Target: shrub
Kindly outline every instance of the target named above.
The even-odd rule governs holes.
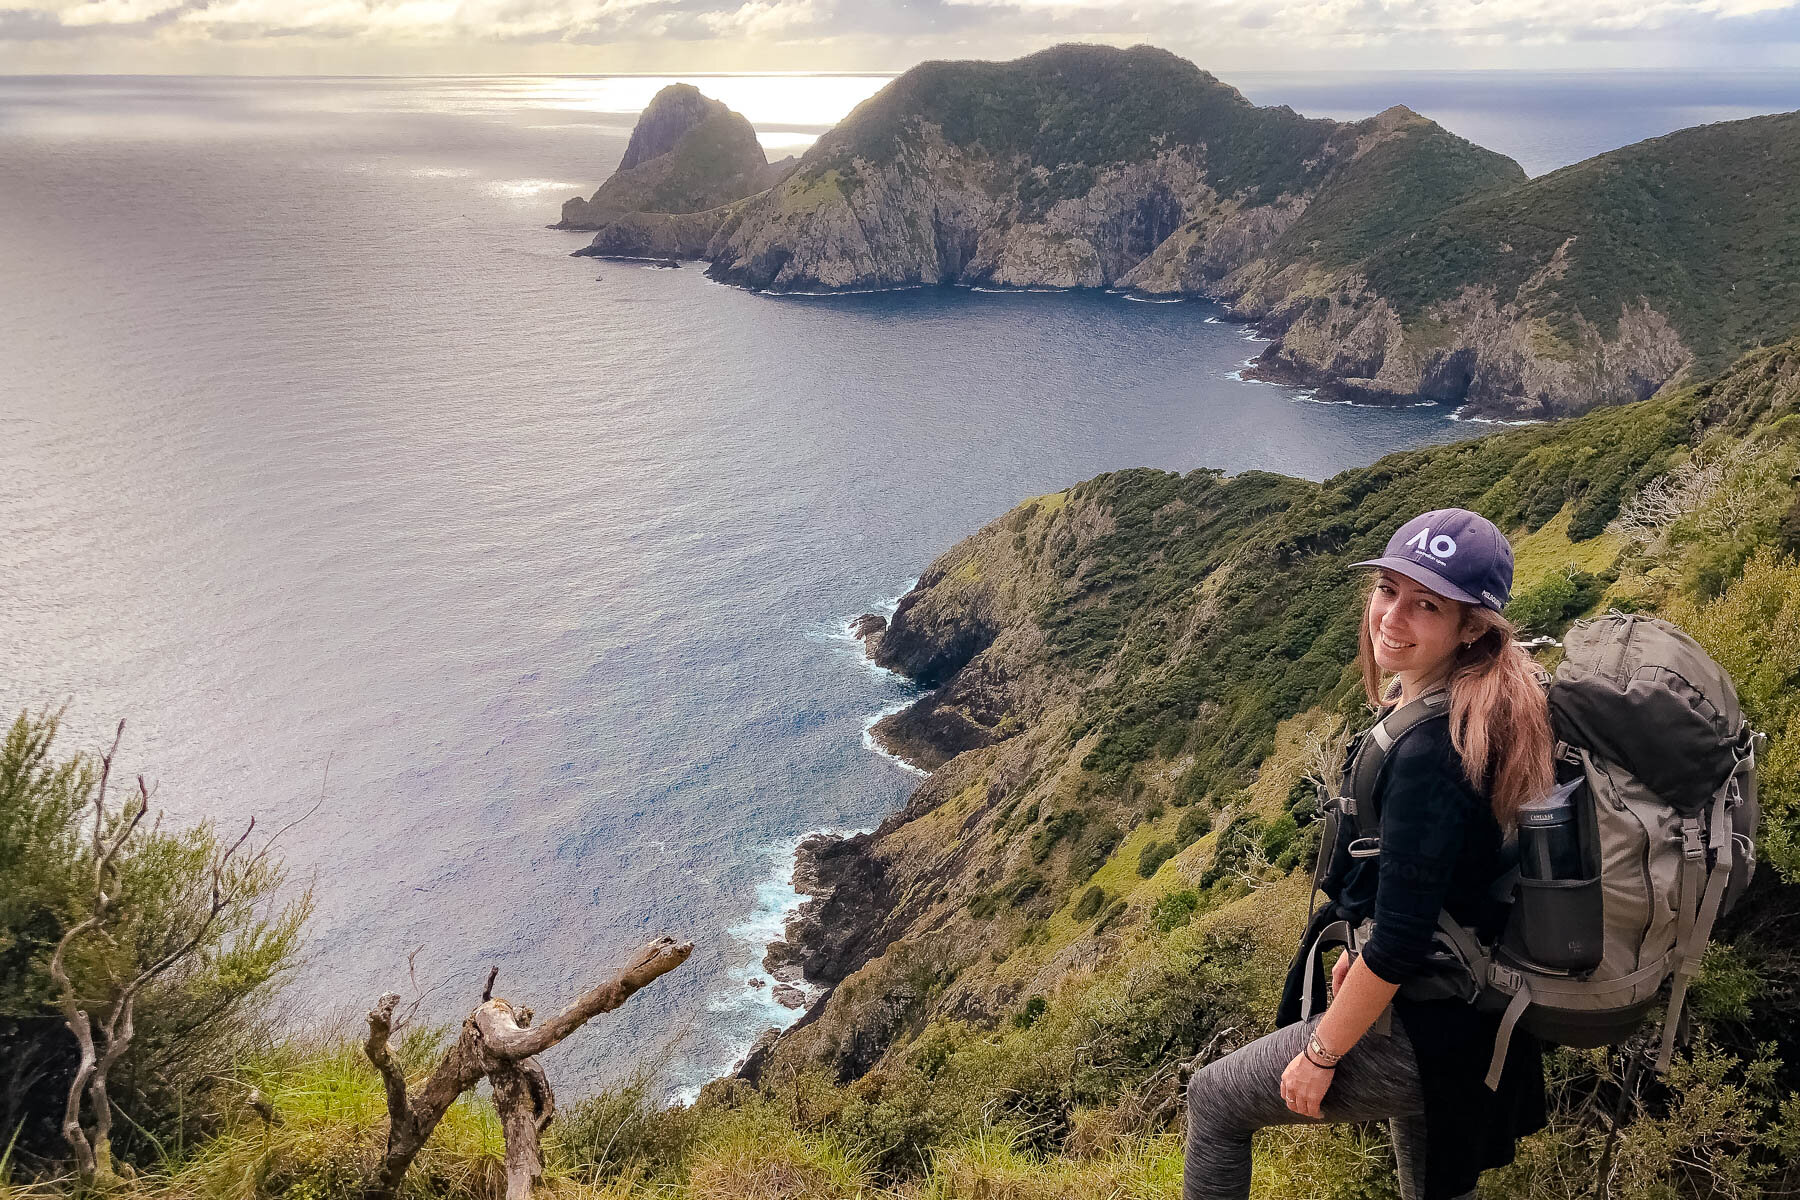
[[[1066,809],[1052,814],[1043,825],[1034,830],[1030,842],[1030,855],[1034,863],[1043,863],[1064,838],[1078,838],[1087,822],[1089,814],[1086,810]]]
[[[1553,572],[1536,586],[1514,597],[1507,607],[1506,614],[1521,630],[1552,635],[1559,634],[1571,620],[1590,609],[1600,598],[1606,585],[1601,577],[1570,566]]]
[[[1033,1025],[1044,1014],[1048,1007],[1046,998],[1041,995],[1034,995],[1029,998],[1020,1011],[1014,1014],[1012,1021],[1015,1028],[1024,1029]]]
[[[1095,928],[1096,933],[1105,931],[1125,915],[1128,910],[1128,903],[1125,899],[1121,898],[1114,901],[1096,923]]]
[[[1092,886],[1085,891],[1072,910],[1072,918],[1078,922],[1086,921],[1097,915],[1106,904],[1108,895],[1104,888],[1097,886]]]
[[[1298,825],[1292,813],[1284,813],[1265,829],[1260,840],[1260,848],[1264,856],[1273,862],[1281,858],[1294,843],[1298,834]]]
[[[1194,808],[1184,813],[1177,827],[1174,840],[1177,848],[1184,849],[1211,831],[1212,825],[1211,815],[1202,809]]]
[[[1152,908],[1150,914],[1150,926],[1159,933],[1167,933],[1180,926],[1187,924],[1199,907],[1200,901],[1198,893],[1192,889],[1180,889],[1168,893],[1161,897]]]
[[[1144,846],[1140,853],[1137,869],[1138,876],[1145,878],[1153,876],[1169,858],[1173,857],[1178,852],[1175,843],[1167,841],[1152,841]]]
[[[1071,862],[1076,880],[1084,880],[1090,877],[1106,863],[1124,836],[1118,826],[1109,821],[1102,820],[1090,826]]]
[[[236,897],[209,926],[202,921],[211,904],[211,867],[225,846],[209,823],[180,830],[146,822],[115,857],[113,911],[104,934],[72,944],[66,965],[84,1005],[107,1007],[122,984],[199,934],[199,946],[144,986],[136,998],[134,1037],[109,1077],[112,1105],[125,1116],[111,1129],[116,1152],[143,1160],[197,1132],[190,1123],[218,1106],[190,1104],[210,1078],[229,1073],[237,1058],[265,1038],[266,1005],[276,982],[294,961],[311,903],[309,891],[282,903],[283,873],[277,861],[240,856],[226,868]],[[98,764],[84,753],[59,761],[53,754],[59,716],[22,713],[0,741],[0,1048],[0,1096],[28,1119],[0,1135],[13,1140],[15,1154],[60,1159],[67,1153],[58,1125],[77,1048],[57,1009],[47,963],[62,934],[90,905],[94,874],[90,831],[83,828],[99,781]],[[115,765],[112,785],[122,793],[127,774]]]

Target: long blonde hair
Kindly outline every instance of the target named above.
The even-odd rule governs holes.
[[[1511,829],[1520,806],[1547,793],[1553,785],[1553,739],[1540,666],[1516,641],[1514,627],[1503,615],[1481,606],[1463,605],[1462,637],[1468,641],[1455,652],[1449,680],[1451,737],[1472,786],[1488,795],[1493,812],[1502,829]],[[1375,594],[1372,586],[1364,607],[1359,638],[1359,661],[1365,693],[1372,706],[1392,699],[1374,655],[1368,608]]]

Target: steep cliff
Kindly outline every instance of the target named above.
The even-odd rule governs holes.
[[[1356,254],[1284,240],[1263,260],[1219,282],[1215,292],[1280,336],[1259,365],[1261,377],[1316,384],[1343,398],[1365,400],[1443,399],[1466,402],[1477,415],[1539,418],[1648,397],[1687,368],[1709,375],[1748,348],[1787,337],[1800,323],[1800,201],[1791,182],[1800,176],[1799,113],[1698,127],[1626,147],[1500,193],[1480,195],[1413,223],[1409,231]]]
[[[1396,195],[1368,197],[1370,211],[1384,203],[1407,213],[1434,211],[1477,190],[1523,180],[1517,164],[1455,138],[1422,119],[1345,124],[1303,118],[1286,108],[1260,108],[1194,65],[1157,49],[1064,46],[1009,63],[927,63],[905,74],[819,140],[790,180],[750,209],[712,249],[714,277],[762,290],[831,290],[944,283],[1095,288],[1119,284],[1174,234],[1199,249],[1194,259],[1216,276],[1251,259],[1299,217],[1310,200],[1345,167],[1385,142],[1403,159],[1415,151],[1424,182]]]
[[[555,228],[599,231],[585,254],[630,257],[698,257],[740,200],[769,189],[796,165],[792,158],[769,164],[748,120],[687,84],[672,84],[658,92],[639,118],[618,169],[591,197],[566,200]]]

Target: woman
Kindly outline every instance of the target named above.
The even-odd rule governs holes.
[[[1272,1124],[1389,1120],[1403,1200],[1471,1198],[1481,1170],[1511,1161],[1514,1140],[1544,1123],[1540,1047],[1529,1037],[1515,1034],[1499,1088],[1491,1093],[1483,1083],[1499,1020],[1458,999],[1411,999],[1432,989],[1402,986],[1431,975],[1432,936],[1441,910],[1495,937],[1505,909],[1489,893],[1504,869],[1503,841],[1520,806],[1552,787],[1552,743],[1541,673],[1502,616],[1512,581],[1512,550],[1497,527],[1473,512],[1451,508],[1422,514],[1393,534],[1382,557],[1355,565],[1375,569],[1359,638],[1364,690],[1377,706],[1403,705],[1439,689],[1448,691],[1447,719],[1425,720],[1392,745],[1375,784],[1381,832],[1377,856],[1351,856],[1352,822],[1341,829],[1324,887],[1332,902],[1311,925],[1291,972],[1276,1031],[1203,1068],[1191,1081],[1183,1200],[1244,1200],[1250,1187],[1250,1133]],[[1342,955],[1332,971],[1333,999],[1322,1017],[1300,1021],[1299,997],[1316,965],[1306,951],[1317,931],[1333,920],[1361,923],[1372,916],[1375,927],[1360,953]]]

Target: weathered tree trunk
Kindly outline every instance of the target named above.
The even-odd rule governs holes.
[[[406,1081],[388,1046],[398,995],[384,995],[368,1016],[369,1032],[364,1051],[383,1078],[389,1113],[389,1130],[383,1160],[366,1193],[371,1200],[393,1200],[405,1174],[452,1102],[484,1077],[490,1078],[506,1142],[507,1200],[528,1200],[542,1173],[541,1134],[554,1111],[554,1097],[543,1069],[534,1056],[557,1044],[595,1015],[619,1007],[636,991],[687,960],[693,946],[664,937],[638,948],[615,977],[589,990],[542,1026],[532,1027],[530,1009],[515,1009],[506,999],[488,998],[463,1022],[457,1041],[446,1053],[415,1096],[409,1096]]]

